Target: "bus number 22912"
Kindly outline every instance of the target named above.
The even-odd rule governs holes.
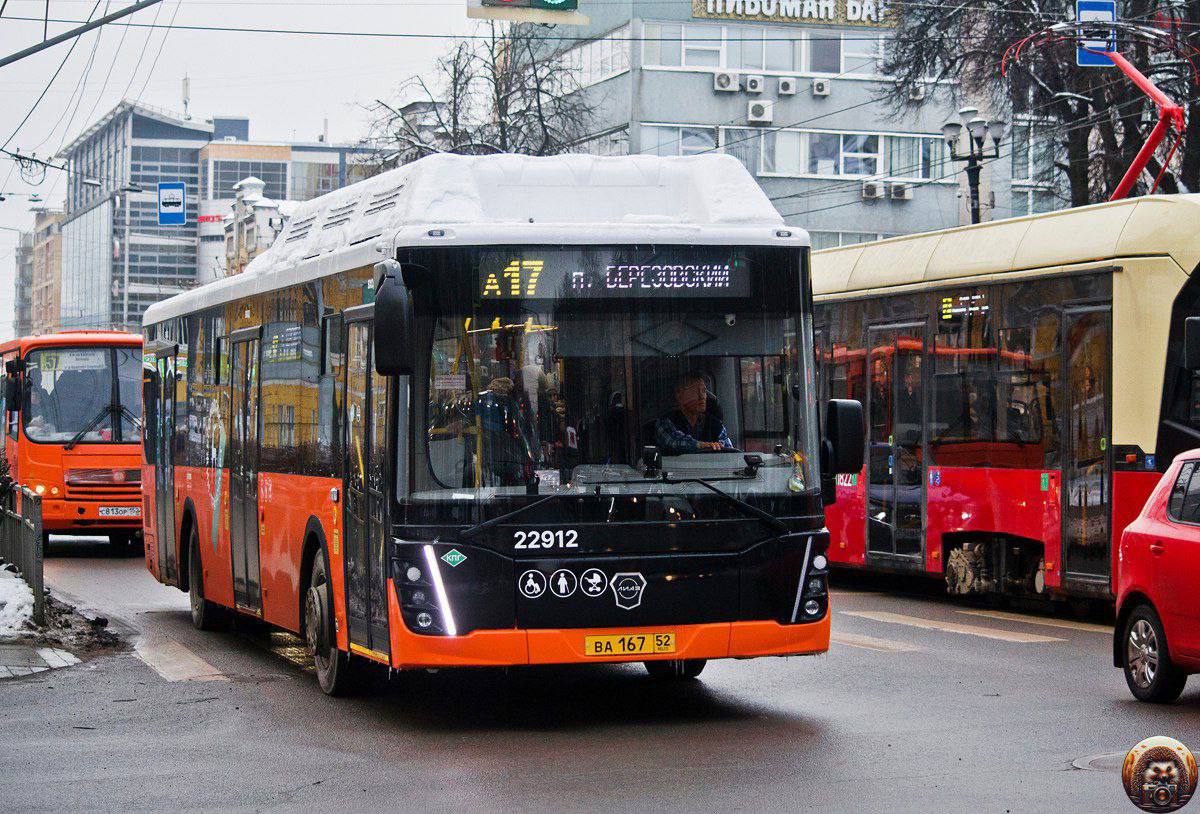
[[[534,530],[530,531],[514,531],[514,550],[555,549],[563,549],[578,548],[578,532],[574,530]]]

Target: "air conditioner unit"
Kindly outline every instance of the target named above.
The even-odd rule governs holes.
[[[910,88],[908,95],[910,101],[922,101],[926,98],[927,92],[926,86],[922,84],[923,85],[916,85]]]
[[[750,75],[745,78],[744,90],[748,93],[762,93],[765,89],[765,80],[763,76],[755,75]]]
[[[883,198],[885,193],[883,182],[867,180],[862,183],[862,198],[866,200],[877,200]]]
[[[738,74],[727,71],[718,71],[713,74],[713,85],[714,91],[723,92],[736,92],[740,89],[739,84]]]
[[[812,94],[816,97],[826,97],[830,95],[832,82],[828,79],[814,79],[812,82]]]
[[[747,114],[747,118],[750,123],[763,124],[769,124],[773,122],[773,109],[774,103],[770,101],[756,100],[748,102]]]
[[[794,95],[797,93],[797,80],[794,78],[780,78],[778,81],[777,92],[779,96]]]
[[[890,184],[890,197],[894,200],[912,200],[913,194],[913,184],[894,182]]]

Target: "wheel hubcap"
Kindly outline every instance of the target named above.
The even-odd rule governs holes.
[[[307,594],[305,608],[305,622],[307,646],[310,653],[316,660],[325,657],[325,622],[322,607],[321,597],[316,587],[312,587]]]
[[[1127,642],[1127,662],[1129,672],[1135,683],[1143,689],[1148,688],[1153,684],[1159,665],[1159,652],[1157,638],[1151,624],[1146,619],[1139,619],[1130,629]]]

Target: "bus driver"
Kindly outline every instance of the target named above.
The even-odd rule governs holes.
[[[704,450],[733,450],[734,446],[721,419],[708,410],[708,394],[704,377],[695,373],[689,373],[682,376],[676,384],[675,393],[677,408],[658,420],[655,426],[655,436],[660,450],[673,455]]]

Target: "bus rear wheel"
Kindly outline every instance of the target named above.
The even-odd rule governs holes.
[[[688,680],[697,678],[706,666],[708,660],[702,659],[689,659],[685,660],[656,660],[644,662],[644,666],[648,674],[653,678],[663,680]]]
[[[318,682],[323,692],[332,696],[345,695],[357,690],[359,666],[351,663],[349,656],[338,648],[334,631],[331,596],[325,552],[322,548],[315,554],[305,596],[303,612],[306,646],[314,661]]]
[[[229,620],[229,615],[225,608],[204,598],[203,573],[197,530],[193,527],[189,533],[188,548],[188,577],[189,599],[193,626],[200,630],[216,630],[224,628]]]

